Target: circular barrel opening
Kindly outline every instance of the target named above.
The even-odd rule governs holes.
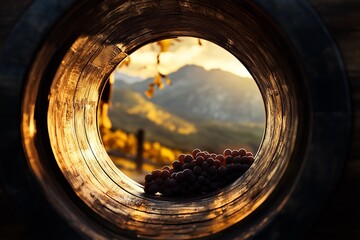
[[[203,39],[187,37],[178,37],[171,39],[166,39],[145,45],[126,58],[111,75],[102,92],[99,108],[99,126],[103,143],[110,157],[118,168],[127,175],[143,185],[145,175],[165,166],[172,168],[172,163],[182,154],[190,154],[196,149],[222,155],[225,149],[239,150],[243,148],[255,155],[260,145],[264,133],[265,117],[264,105],[260,91],[251,75],[238,59],[222,48]],[[223,164],[226,168],[225,160],[219,157]],[[239,172],[246,168],[238,166]]]
[[[298,56],[293,50],[293,46],[283,32],[268,14],[252,1],[224,1],[220,3],[205,1],[108,1],[79,2],[54,29],[34,59],[24,91],[22,131],[24,144],[30,166],[53,206],[78,230],[93,238],[190,239],[222,236],[246,238],[262,230],[277,214],[277,210],[284,206],[303,167],[314,155],[308,156],[308,141],[311,134],[313,121],[309,95],[316,96],[316,92],[309,91]],[[116,167],[105,148],[101,137],[98,114],[102,93],[109,78],[118,65],[138,49],[149,43],[178,37],[187,36],[209,41],[223,48],[240,60],[252,75],[261,93],[266,112],[265,127],[262,143],[257,152],[254,165],[239,179],[217,192],[207,195],[184,199],[166,199],[146,196],[142,185],[134,181]]]

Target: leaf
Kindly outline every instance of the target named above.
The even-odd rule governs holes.
[[[154,94],[154,84],[152,83],[150,84],[149,85],[148,91],[147,89],[145,92],[144,92],[147,98],[152,98]]]
[[[170,46],[171,46],[172,40],[173,39],[166,39],[162,40],[157,42],[157,43],[160,47],[160,52],[167,52]]]
[[[158,73],[154,78],[153,83],[159,88],[157,89],[162,89],[164,86],[164,84],[163,84],[161,75]]]

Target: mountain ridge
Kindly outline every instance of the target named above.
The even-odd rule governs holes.
[[[234,122],[253,122],[260,123],[264,122],[265,117],[263,101],[259,91],[253,79],[238,76],[229,72],[218,69],[205,70],[203,67],[195,65],[187,65],[170,74],[169,77],[172,81],[172,86],[166,86],[161,90],[156,89],[153,98],[148,100],[164,108],[171,113],[181,116],[187,119],[200,118]],[[153,78],[149,78],[143,81],[137,82],[130,84],[117,84],[116,86],[122,87],[139,93],[143,95],[148,88],[149,84],[153,82]]]

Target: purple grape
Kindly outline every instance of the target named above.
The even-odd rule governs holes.
[[[238,156],[239,155],[239,151],[238,150],[234,150],[231,152],[231,156],[234,158]]]
[[[242,166],[241,168],[242,164],[240,163],[235,163],[234,166],[234,170],[235,172],[239,172],[242,173]]]
[[[202,156],[198,156],[196,159],[196,161],[197,165],[201,166],[204,161],[204,158]]]
[[[157,184],[155,185],[162,186],[164,182],[165,181],[161,178],[156,178],[154,182]]]
[[[245,156],[247,152],[244,148],[240,148],[239,151],[238,151],[240,156]]]
[[[230,164],[233,163],[233,158],[230,156],[228,156],[225,158],[226,164]]]
[[[209,168],[209,164],[207,162],[203,162],[202,164],[202,168],[203,170],[207,170]]]
[[[209,166],[208,173],[211,175],[215,175],[216,173],[216,167],[215,166],[211,166],[210,168]]]
[[[192,151],[192,155],[194,159],[198,153],[202,151],[199,149],[195,149]]]
[[[193,169],[197,164],[196,160],[192,160],[190,163],[190,168]]]
[[[187,180],[189,180],[192,174],[192,171],[189,169],[185,169],[183,172],[183,178]]]
[[[236,157],[235,157],[233,161],[234,161],[235,164],[240,163],[241,163],[242,159],[241,161],[242,158],[238,156]]]
[[[213,158],[209,158],[205,161],[210,165],[208,166],[213,166],[215,163]]]
[[[229,155],[231,155],[232,151],[231,149],[225,149],[223,153],[223,157],[224,155],[225,157]]]
[[[254,158],[251,156],[245,156],[241,158],[241,162],[242,164],[246,164],[250,165],[254,162]]]
[[[157,169],[153,170],[151,174],[153,179],[155,179],[161,176],[161,170]]]
[[[193,159],[192,155],[188,154],[186,155],[185,155],[184,159],[184,163],[190,163]]]
[[[163,165],[162,170],[166,170],[170,171],[170,167],[168,166],[164,166]]]
[[[188,169],[190,169],[191,168],[190,163],[184,163],[182,167],[183,170]]]
[[[180,182],[183,180],[183,172],[181,171],[177,173],[176,175],[176,179],[179,183]]]
[[[177,181],[174,179],[169,179],[169,186],[171,187],[175,187],[177,185]]]
[[[161,177],[164,179],[168,178],[170,176],[170,172],[167,170],[163,170],[161,173]]]
[[[232,164],[228,164],[227,167],[227,173],[230,174],[234,171],[234,165]]]
[[[202,170],[203,169],[199,166],[195,166],[193,169],[194,174],[199,175],[201,174]]]
[[[217,168],[219,168],[221,166],[221,162],[219,160],[215,160],[214,162],[214,166]]]
[[[146,174],[145,177],[145,181],[147,182],[151,182],[152,180],[152,175],[150,174]]]
[[[220,168],[219,166],[218,172],[220,176],[226,176],[227,172],[227,168],[225,166],[221,166]]]
[[[185,154],[181,154],[178,156],[178,160],[181,162],[179,163],[184,163]]]
[[[173,161],[172,165],[175,170],[178,171],[181,169],[182,165],[180,161],[176,160],[174,161]]]

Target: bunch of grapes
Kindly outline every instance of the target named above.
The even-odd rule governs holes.
[[[145,176],[145,193],[153,195],[160,193],[166,196],[185,196],[202,194],[217,190],[229,184],[238,178],[247,171],[254,161],[253,154],[242,148],[238,150],[227,149],[221,154],[209,153],[198,149],[194,149],[191,154],[180,154],[177,160],[173,161],[171,166],[164,166],[161,170],[157,169],[153,171]]]

